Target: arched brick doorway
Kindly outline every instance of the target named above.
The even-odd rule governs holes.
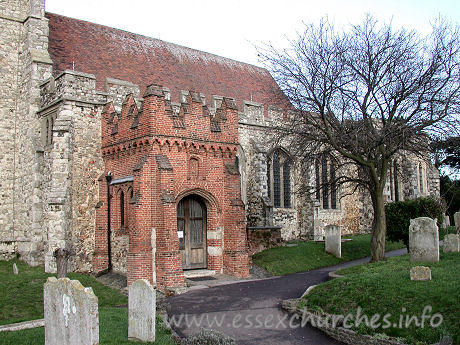
[[[196,195],[190,195],[185,197],[178,203],[177,210],[177,223],[179,247],[181,253],[182,267],[184,269],[190,269],[207,268],[207,241],[206,237],[207,231],[207,211],[206,206],[202,199]]]

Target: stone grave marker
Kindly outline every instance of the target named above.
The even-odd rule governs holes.
[[[431,274],[431,270],[429,267],[421,266],[415,266],[410,269],[410,276],[411,280],[416,281],[428,281],[432,279]]]
[[[456,229],[457,234],[460,234],[460,211],[459,211],[454,214],[454,221]]]
[[[325,251],[334,255],[339,258],[341,258],[341,230],[340,226],[334,225],[328,225],[325,229]]]
[[[57,279],[50,276],[44,286],[44,307],[45,329],[45,345],[92,345],[99,344],[98,298],[95,296],[91,287],[85,288],[79,281],[66,278]]]
[[[156,294],[155,290],[147,280],[143,279],[138,279],[129,286],[129,293],[128,297],[129,311],[128,339],[153,342],[155,341],[156,300]]]
[[[14,275],[18,275],[19,271],[18,273],[18,269],[16,263],[13,263],[13,273]]]
[[[410,220],[409,233],[409,249],[411,261],[415,261],[420,262],[420,261],[437,262],[439,261],[439,236],[438,227],[435,220],[427,217],[421,217]]]
[[[444,238],[443,248],[443,252],[460,252],[460,235],[456,234],[446,234]]]
[[[444,214],[442,227],[444,228],[448,228],[450,225],[450,219],[448,214]]]

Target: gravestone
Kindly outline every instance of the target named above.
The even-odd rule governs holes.
[[[431,270],[429,267],[421,266],[415,266],[410,269],[410,276],[411,280],[416,281],[428,281],[432,279],[431,276]]]
[[[325,227],[325,251],[332,254],[338,258],[341,258],[341,230],[340,226],[334,225],[329,225]]]
[[[18,275],[19,271],[18,273],[18,269],[16,263],[13,263],[13,273],[14,275]]]
[[[44,307],[45,329],[45,345],[90,345],[99,344],[98,298],[95,296],[91,287],[84,288],[79,281],[66,278],[57,279],[50,276],[44,286]]]
[[[447,228],[450,226],[450,219],[448,214],[444,214],[442,227],[446,229]]]
[[[57,271],[57,278],[65,278],[67,273],[67,262],[71,252],[66,249],[62,248],[59,248],[55,250],[53,254],[56,259]]]
[[[460,234],[460,211],[459,211],[454,214],[454,221],[456,229],[457,234]]]
[[[460,235],[456,234],[446,234],[444,238],[443,248],[443,252],[447,253],[448,252],[460,252]]]
[[[156,293],[154,289],[146,279],[138,279],[129,286],[129,302],[128,300],[129,309],[128,339],[154,342],[155,340],[156,301]]]
[[[435,220],[427,217],[421,217],[410,220],[409,233],[409,249],[411,261],[415,261],[420,262],[420,261],[437,262],[439,261],[439,236],[438,227]]]

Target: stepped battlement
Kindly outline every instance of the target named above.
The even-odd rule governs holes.
[[[233,98],[214,96],[208,106],[203,95],[195,90],[181,91],[180,103],[171,102],[169,90],[161,85],[151,84],[146,89],[142,98],[136,98],[132,92],[125,97],[119,110],[112,100],[104,106],[102,113],[102,147],[106,148],[120,143],[145,137],[173,138],[179,140],[191,140],[199,142],[215,142],[235,145],[238,141],[238,116],[236,103]]]

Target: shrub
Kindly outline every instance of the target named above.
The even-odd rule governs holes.
[[[437,219],[438,227],[440,227],[442,223],[445,208],[441,200],[430,197],[422,198],[390,203],[385,206],[387,229],[386,236],[388,240],[397,242],[401,240],[409,250],[409,230],[410,220],[419,217],[428,217],[433,219]]]

